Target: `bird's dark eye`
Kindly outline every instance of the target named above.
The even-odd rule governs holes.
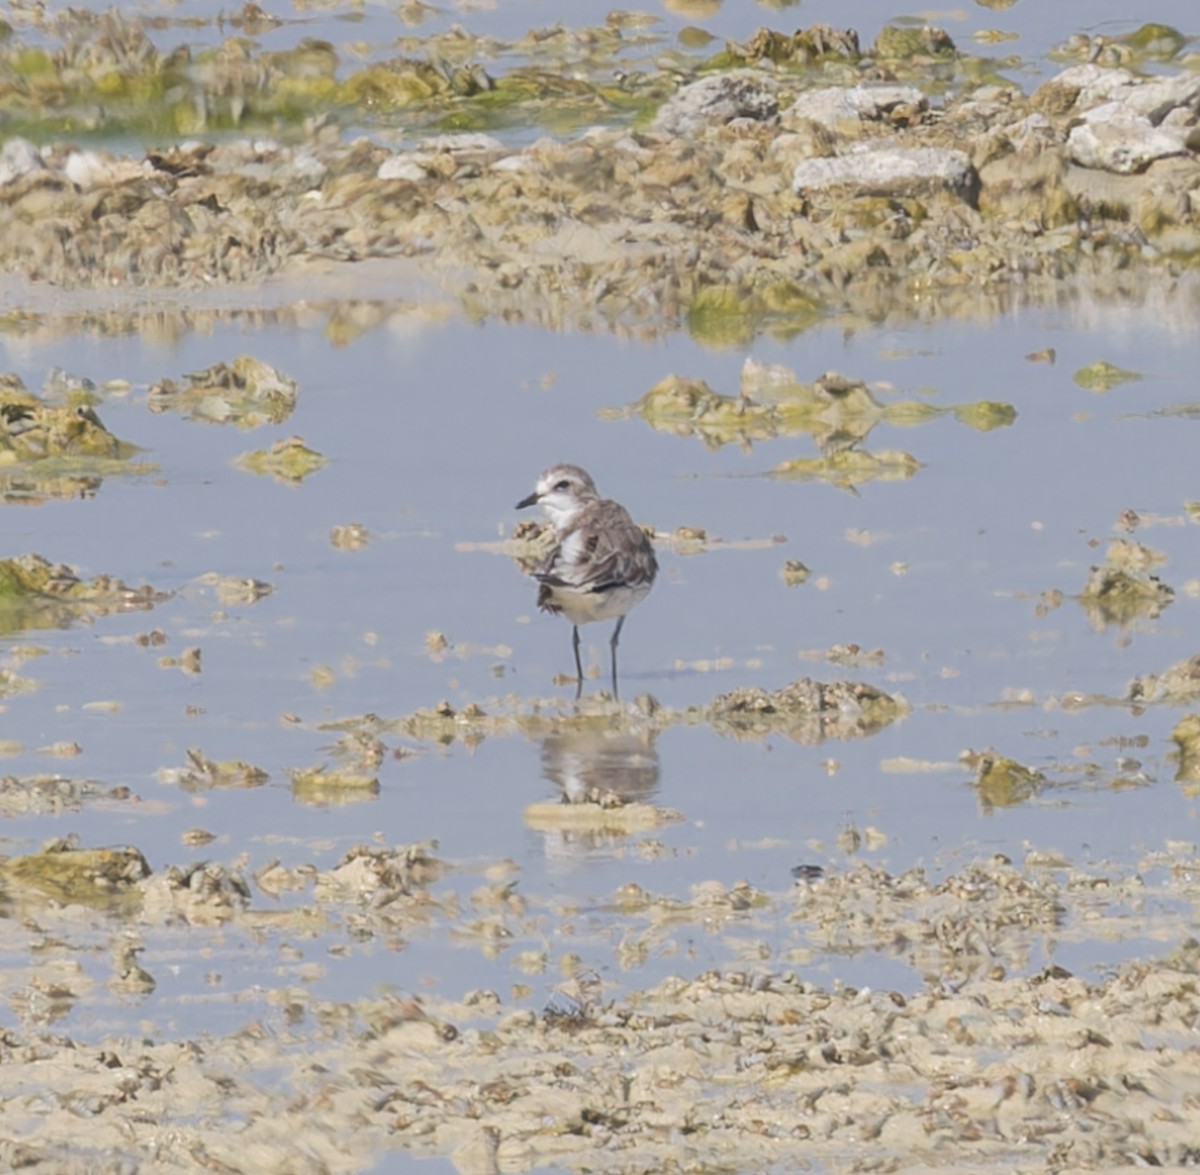
[[[569,484],[568,480],[564,479],[556,483],[553,489],[557,492],[564,492],[569,488]]]

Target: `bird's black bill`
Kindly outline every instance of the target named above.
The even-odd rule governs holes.
[[[521,509],[528,507],[537,503],[539,499],[539,495],[535,491],[517,503],[516,508]]]

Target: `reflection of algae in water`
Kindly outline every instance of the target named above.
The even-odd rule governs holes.
[[[147,610],[168,598],[168,594],[159,592],[147,585],[134,589],[104,574],[83,582],[70,567],[63,564],[54,565],[36,553],[25,555],[0,561],[0,633],[10,633],[25,629],[65,628],[74,623],[120,611]]]
[[[1178,30],[1171,26],[1156,22],[1149,22],[1119,39],[1125,44],[1148,57],[1165,60],[1175,57],[1182,51],[1188,39]]]
[[[1104,564],[1090,568],[1088,580],[1078,598],[1096,628],[1103,628],[1111,624],[1126,625],[1139,618],[1156,619],[1174,599],[1174,590],[1150,572],[1150,568],[1161,565],[1166,559],[1161,553],[1129,539],[1114,539],[1109,545]]]
[[[981,401],[958,406],[952,409],[954,415],[962,423],[979,431],[990,431],[996,428],[1011,426],[1015,422],[1017,414],[1015,407],[1004,402],[988,401]]]
[[[151,387],[148,396],[149,407],[156,412],[168,410],[179,411],[191,419],[211,423],[235,423],[238,427],[249,429],[268,423],[281,424],[292,414],[297,402],[298,389],[297,382],[266,363],[251,356],[240,356],[228,364],[220,362],[200,372],[185,375],[186,387],[166,378]]]
[[[234,464],[238,467],[257,474],[269,474],[279,481],[298,485],[305,478],[328,463],[328,459],[319,453],[307,447],[300,437],[294,436],[277,442],[268,450],[258,450],[244,454],[234,460]]]
[[[339,54],[330,42],[307,37],[292,49],[265,53],[248,37],[234,36],[211,48],[194,49],[186,44],[161,54],[148,38],[139,19],[111,12],[87,21],[68,14],[44,26],[59,41],[52,53],[40,47],[0,44],[0,98],[11,111],[6,130],[41,140],[65,134],[189,135],[222,130],[299,127],[306,119],[340,110],[357,122],[431,121],[440,117],[447,130],[534,123],[574,125],[605,119],[615,112],[650,110],[673,75],[634,76],[617,86],[608,81],[616,57],[630,46],[618,31],[600,25],[575,44],[581,55],[578,69],[548,70],[521,64],[495,80],[469,55],[497,52],[497,42],[475,42],[466,31],[420,39],[423,55],[367,64],[339,79]],[[516,55],[529,55],[545,46],[534,33],[523,52],[520,41],[509,45]],[[603,74],[603,82],[576,75],[585,70]]]
[[[1073,378],[1077,385],[1088,390],[1099,392],[1106,392],[1124,383],[1142,380],[1143,376],[1139,373],[1121,368],[1105,361],[1098,361],[1077,370]]]
[[[640,414],[654,429],[681,435],[697,435],[711,447],[803,433],[810,433],[823,447],[847,449],[852,441],[861,441],[879,423],[911,428],[951,413],[961,423],[982,432],[1013,424],[1017,410],[1007,403],[987,401],[944,407],[913,399],[882,404],[862,381],[829,371],[810,383],[800,382],[789,368],[746,360],[739,396],[723,396],[702,380],[671,374],[658,382],[627,410]]]
[[[604,833],[626,835],[655,829],[685,820],[684,813],[641,802],[614,805],[591,801],[576,803],[544,802],[532,803],[525,808],[523,818],[527,827],[536,831],[552,831],[582,834]]]
[[[164,777],[176,782],[184,790],[192,793],[204,791],[214,788],[255,788],[263,785],[270,779],[267,772],[242,760],[213,761],[197,748],[187,750],[188,765],[182,769],[164,772]]]
[[[895,481],[908,479],[924,466],[910,454],[896,450],[883,450],[875,454],[851,448],[824,457],[792,459],[781,463],[770,471],[770,476],[799,481],[823,480],[845,489],[873,481]]]
[[[1178,748],[1175,758],[1178,764],[1175,781],[1185,785],[1186,794],[1193,796],[1200,794],[1200,715],[1192,714],[1186,716],[1179,721],[1171,732],[1171,738]]]
[[[689,304],[686,315],[687,329],[698,342],[719,348],[741,347],[751,342],[768,321],[784,336],[797,334],[817,322],[823,313],[824,305],[795,282],[778,280],[750,293],[743,288],[731,285],[707,286],[698,291]]]
[[[375,775],[318,765],[313,767],[288,771],[292,782],[293,797],[299,802],[316,806],[340,805],[374,798],[380,793],[380,783]]]
[[[686,317],[687,327],[692,336],[699,341],[713,346],[730,348],[746,345],[754,339],[758,332],[764,309],[760,301],[734,286],[709,286],[699,291],[689,305]]]

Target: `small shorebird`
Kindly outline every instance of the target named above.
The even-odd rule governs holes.
[[[577,465],[557,464],[540,475],[535,491],[516,504],[518,509],[540,504],[553,526],[556,544],[534,577],[539,581],[537,605],[545,611],[564,615],[573,625],[573,648],[578,677],[577,699],[582,695],[583,673],[579,648],[579,626],[590,622],[617,619],[610,643],[613,693],[617,697],[617,646],[626,614],[648,594],[658,571],[651,540],[618,502],[601,498],[590,475]]]

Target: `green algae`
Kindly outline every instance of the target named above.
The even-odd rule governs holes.
[[[1157,22],[1148,22],[1132,32],[1118,38],[1123,43],[1131,47],[1146,58],[1161,61],[1170,60],[1178,56],[1188,43],[1188,39],[1177,29],[1172,26]]]
[[[951,410],[956,418],[962,423],[981,432],[991,431],[997,428],[1008,427],[1015,423],[1017,413],[1014,406],[1005,402],[989,401],[980,401],[975,403],[957,406]]]
[[[1177,768],[1175,781],[1187,785],[1189,795],[1200,794],[1200,715],[1191,714],[1185,716],[1175,725],[1170,736],[1177,748],[1176,756]]]
[[[745,43],[728,42],[724,49],[705,60],[702,69],[713,72],[755,65],[765,60],[777,66],[816,70],[827,65],[854,66],[861,58],[857,34],[850,30],[836,30],[824,25],[815,25],[790,35],[767,28],[759,28]]]
[[[770,476],[793,481],[826,481],[840,488],[850,489],[874,481],[891,481],[906,480],[923,468],[923,464],[910,454],[897,450],[883,450],[873,454],[864,450],[845,450],[822,457],[792,459],[780,463],[770,470]]]
[[[1034,797],[1046,782],[1044,774],[990,750],[979,753],[968,752],[962,757],[965,764],[975,770],[974,784],[982,806],[986,809],[1016,806]]]
[[[278,481],[291,484],[298,484],[328,463],[328,458],[306,446],[301,438],[294,436],[275,443],[268,450],[258,450],[244,454],[234,460],[235,466],[253,473],[270,475]]]
[[[957,51],[954,42],[943,30],[929,26],[888,24],[882,28],[872,47],[873,55],[880,59],[907,60],[919,58],[945,62],[953,60]]]
[[[0,108],[6,131],[42,142],[58,137],[133,135],[147,138],[227,132],[299,133],[305,120],[332,116],[357,124],[441,126],[445,129],[485,129],[507,125],[583,126],[593,121],[642,115],[654,102],[640,94],[645,72],[629,73],[630,82],[614,85],[611,79],[615,64],[648,51],[662,40],[660,33],[632,36],[605,26],[566,36],[551,70],[531,63],[545,58],[551,40],[535,34],[508,43],[475,38],[457,32],[401,40],[412,55],[366,63],[345,59],[330,42],[308,37],[289,50],[263,52],[249,36],[230,36],[215,46],[195,49],[186,44],[162,52],[148,39],[140,19],[111,12],[98,18],[68,12],[45,27],[56,48],[26,45],[19,36],[0,37]],[[518,62],[493,79],[482,59]],[[663,71],[652,84],[658,101],[669,91],[671,74]]]
[[[1174,590],[1151,571],[1165,562],[1165,555],[1134,541],[1118,538],[1109,543],[1104,563],[1090,567],[1085,587],[1078,597],[1094,626],[1099,630],[1112,625],[1124,627],[1139,619],[1155,619],[1174,599]]]
[[[1016,408],[1004,402],[984,401],[947,407],[916,400],[880,401],[863,382],[830,371],[810,383],[800,382],[790,370],[780,367],[764,369],[746,363],[740,395],[722,395],[703,381],[677,375],[666,376],[626,410],[639,415],[654,429],[678,435],[697,435],[710,447],[808,433],[824,448],[844,449],[865,439],[876,426],[914,427],[950,415],[963,424],[982,432],[1012,425],[1016,419]],[[827,468],[831,473],[839,462],[844,473],[857,459],[839,455]],[[795,463],[793,470],[798,473],[810,467]]]
[[[753,340],[759,332],[765,310],[763,303],[756,297],[747,297],[745,291],[736,286],[708,286],[698,292],[688,306],[685,320],[688,331],[697,341],[719,348],[735,348],[744,346]]]
[[[1074,382],[1084,389],[1097,392],[1106,392],[1125,383],[1138,381],[1144,378],[1140,373],[1120,368],[1106,361],[1098,361],[1078,369],[1073,377]]]
[[[20,631],[70,627],[76,623],[87,623],[103,615],[134,610],[147,610],[169,597],[147,585],[134,589],[109,576],[100,575],[89,581],[82,580],[74,570],[65,564],[53,564],[36,553],[0,560],[0,634],[6,635]]]
[[[35,894],[64,903],[76,903],[91,907],[118,907],[129,910],[141,903],[136,884],[150,875],[151,870],[143,855],[136,848],[110,849],[79,849],[67,841],[56,841],[39,853],[0,861],[0,886],[10,898],[17,894],[27,901]]]
[[[320,765],[309,768],[295,769],[289,771],[294,799],[298,802],[315,806],[341,805],[375,798],[381,792],[377,775]]]

